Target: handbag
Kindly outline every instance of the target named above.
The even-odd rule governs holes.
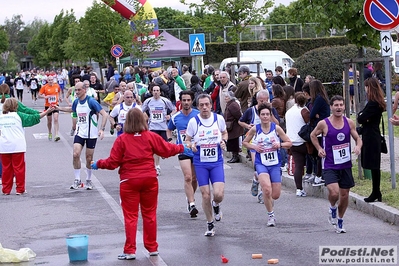
[[[307,142],[311,142],[310,135],[312,131],[313,130],[311,125],[309,124],[311,123],[306,123],[308,124],[303,125],[298,133],[298,134],[301,138]]]
[[[226,121],[226,127],[227,131],[231,131],[233,128],[234,121]]]
[[[388,152],[387,146],[385,138],[384,120],[382,116],[381,118],[382,122],[382,126],[383,134],[381,137],[381,153],[387,154]]]

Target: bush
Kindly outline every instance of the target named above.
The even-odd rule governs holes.
[[[313,76],[324,83],[337,83],[335,84],[325,85],[330,98],[333,95],[342,95],[342,89],[343,73],[345,65],[341,62],[346,59],[358,58],[358,48],[354,45],[346,45],[344,46],[330,46],[318,48],[307,52],[295,61],[294,65],[298,70],[299,75],[303,78],[305,78],[307,74]],[[381,57],[381,53],[377,50],[373,48],[367,48],[366,55],[364,62],[368,62],[367,58],[376,58]],[[363,64],[358,64],[357,70],[363,70]]]

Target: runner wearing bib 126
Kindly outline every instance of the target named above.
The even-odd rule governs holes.
[[[189,120],[186,132],[186,144],[191,145],[194,153],[194,162],[195,170],[202,197],[202,206],[207,219],[207,230],[204,236],[214,236],[215,233],[213,220],[220,221],[222,218],[221,206],[220,205],[224,197],[224,186],[225,178],[224,174],[222,149],[226,149],[228,135],[224,118],[220,115],[211,112],[212,106],[212,100],[209,94],[202,94],[197,97],[197,104],[200,114]],[[210,183],[212,186],[213,198],[212,202]]]

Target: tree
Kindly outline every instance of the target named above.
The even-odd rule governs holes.
[[[134,58],[141,60],[141,62],[151,54],[151,53],[158,50],[162,47],[159,43],[162,37],[161,36],[155,37],[154,33],[155,27],[151,20],[151,19],[155,17],[154,11],[148,12],[142,7],[138,1],[134,2],[134,7],[137,12],[135,16],[131,18],[132,29],[134,33],[134,37],[132,43],[131,53]]]
[[[6,52],[8,50],[9,46],[9,39],[7,33],[3,27],[1,27],[0,30],[0,53]]]
[[[10,51],[15,53],[16,57],[19,59],[23,57],[25,52],[27,43],[22,41],[23,34],[22,36],[21,32],[23,28],[24,28],[25,24],[22,20],[22,15],[13,15],[12,19],[10,20],[6,18],[4,26],[5,31],[6,31],[9,38],[9,49]]]
[[[65,52],[62,48],[62,46],[66,40],[66,36],[69,36],[69,27],[72,23],[76,22],[76,19],[73,10],[67,11],[64,15],[64,10],[61,10],[60,14],[55,17],[52,25],[51,26],[51,39],[49,45],[49,59],[52,61],[58,62],[61,67],[63,62],[68,59]]]
[[[92,59],[103,64],[107,61],[111,61],[112,59],[110,52],[111,47],[115,44],[120,44],[125,50],[132,45],[133,34],[127,21],[118,13],[113,11],[104,3],[93,2],[93,6],[87,9],[84,16],[79,21],[80,30],[78,35],[70,36],[80,43],[78,47],[82,47],[82,53],[85,54],[88,59]]]
[[[51,40],[51,26],[49,23],[45,22],[40,29],[37,35],[35,35],[29,43],[27,48],[30,53],[33,57],[34,64],[42,67],[46,67],[50,65],[51,59],[50,61],[49,50],[49,44]]]
[[[246,31],[249,24],[258,24],[265,14],[267,14],[268,10],[273,4],[273,0],[203,0],[201,4],[193,3],[187,3],[186,0],[179,0],[184,4],[188,5],[192,9],[198,12],[203,12],[209,14],[202,17],[194,17],[190,19],[190,24],[200,28],[201,25],[217,27],[226,26],[230,25],[233,27],[227,31],[232,40],[237,46],[237,58],[239,61],[240,53],[240,34]]]
[[[266,24],[281,24],[298,23],[298,19],[293,16],[293,14],[299,11],[295,10],[294,11],[292,4],[291,4],[287,6],[280,4],[280,5],[274,8],[269,14],[265,21]]]
[[[379,32],[368,25],[363,15],[363,0],[356,0],[346,1],[332,0],[321,0],[315,1],[303,0],[299,0],[292,3],[294,10],[301,10],[301,12],[294,12],[293,16],[297,18],[299,22],[319,22],[318,30],[323,31],[330,31],[333,29],[342,30],[346,30],[346,36],[351,43],[354,44],[359,48],[366,46],[377,48],[379,47]],[[362,49],[359,49],[359,55],[362,57],[361,53]]]
[[[159,8],[154,8],[158,21],[158,28],[162,29],[179,28],[186,28],[190,27],[190,24],[188,23],[188,19],[187,15],[183,12],[181,11],[175,10],[169,7],[163,7]]]

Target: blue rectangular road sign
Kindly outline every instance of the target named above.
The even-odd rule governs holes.
[[[199,33],[201,34],[190,34],[189,37],[189,43],[190,55],[193,56],[204,55],[206,54],[205,39],[205,34],[203,33]]]

